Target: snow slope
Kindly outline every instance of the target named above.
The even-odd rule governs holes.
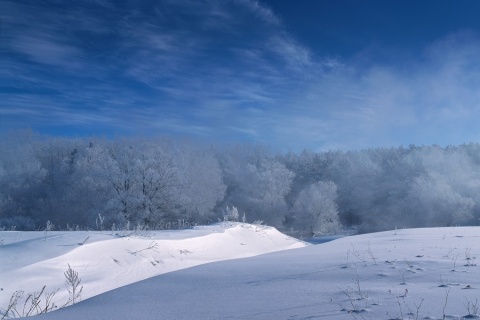
[[[62,320],[99,319],[401,319],[460,319],[466,316],[473,318],[475,313],[479,313],[480,267],[476,264],[480,256],[480,227],[456,227],[448,228],[399,230],[341,238],[328,243],[262,255],[246,259],[231,260],[204,265],[169,273],[114,290],[66,308],[38,317],[38,319]]]
[[[93,231],[87,232],[24,232],[6,231],[0,232],[0,307],[5,308],[14,292],[22,289],[26,294],[40,291],[43,286],[47,285],[45,293],[60,289],[55,295],[55,304],[62,307],[68,299],[69,294],[64,284],[65,280],[64,273],[70,266],[79,273],[83,287],[81,298],[86,299],[113,289],[158,275],[169,272],[215,261],[248,257],[274,251],[304,247],[306,244],[283,234],[273,228],[237,223],[220,223],[212,226],[196,227],[192,230],[140,232],[122,232],[118,233]]]

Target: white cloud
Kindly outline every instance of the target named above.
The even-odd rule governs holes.
[[[178,0],[163,1],[148,9],[149,15],[140,15],[141,10],[119,10],[115,1],[91,0],[92,10],[77,11],[47,10],[40,5],[26,5],[7,0],[0,18],[6,22],[6,43],[10,51],[19,52],[37,65],[27,64],[13,56],[6,57],[8,67],[0,69],[0,76],[7,78],[15,91],[3,94],[0,104],[0,113],[29,118],[32,123],[39,122],[52,125],[74,123],[89,124],[130,132],[146,130],[171,133],[182,133],[216,138],[265,141],[284,148],[301,149],[356,148],[405,144],[456,143],[466,142],[480,137],[475,120],[480,118],[480,62],[480,41],[477,35],[470,33],[453,34],[428,46],[422,56],[415,59],[394,61],[390,64],[375,62],[363,66],[356,60],[316,56],[312,50],[287,32],[283,23],[270,8],[255,0],[210,1]],[[102,21],[101,13],[103,9],[113,16],[109,21]],[[37,19],[35,27],[22,21]],[[102,46],[106,36],[109,45]],[[50,66],[62,67],[62,72]],[[90,53],[87,46],[95,47]]]
[[[296,42],[293,38],[283,34],[272,36],[268,43],[268,47],[274,52],[280,56],[287,64],[290,68],[300,73],[311,72],[311,70],[309,70],[314,64],[312,60],[312,55],[310,50]]]
[[[331,144],[344,148],[363,148],[367,147],[418,144],[458,144],[476,139],[480,132],[475,122],[480,116],[480,92],[477,87],[480,82],[480,65],[477,61],[480,51],[480,42],[478,38],[461,34],[451,36],[427,47],[427,59],[400,61],[394,65],[385,65],[377,64],[366,69],[362,66],[345,64],[347,68],[337,68],[331,75],[321,76],[296,97],[292,96],[290,103],[302,106],[292,112],[291,118],[298,136],[317,133],[325,139],[309,140],[302,140],[313,148]],[[305,114],[320,122],[317,130],[311,125],[312,121],[305,121]],[[322,122],[336,124],[336,126],[321,126]],[[285,134],[285,138],[293,145],[294,141]]]
[[[16,38],[12,43],[11,47],[19,52],[24,54],[31,58],[32,60],[37,62],[71,69],[71,68],[75,69],[82,65],[81,61],[82,59],[82,52],[77,48],[68,44],[65,44],[50,37],[43,37],[36,35],[38,36],[21,36]]]
[[[237,2],[243,5],[253,12],[256,15],[269,24],[277,26],[281,24],[281,20],[275,15],[271,9],[255,0],[234,0]]]

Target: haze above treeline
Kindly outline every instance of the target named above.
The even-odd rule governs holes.
[[[478,225],[480,214],[480,144],[472,143],[455,146],[405,146],[350,151],[300,152],[276,152],[261,144],[243,144],[217,146],[186,139],[161,137],[151,138],[124,138],[108,139],[96,137],[70,138],[47,136],[26,130],[0,134],[0,229],[39,230],[46,228],[47,222],[55,229],[106,229],[142,227],[152,229],[177,228],[229,219],[251,222],[260,221],[296,236],[336,233],[351,227],[361,232],[368,232],[409,227],[433,227],[463,225]]]

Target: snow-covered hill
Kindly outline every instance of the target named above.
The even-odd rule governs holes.
[[[25,298],[29,293],[38,292],[46,285],[45,294],[59,289],[53,300],[58,307],[64,305],[69,296],[65,283],[64,273],[69,266],[79,274],[83,288],[81,296],[83,300],[113,289],[161,274],[198,265],[221,260],[241,258],[282,250],[303,247],[307,244],[278,232],[275,228],[237,223],[220,223],[212,226],[196,227],[190,230],[166,231],[78,232],[0,232],[0,262],[0,307],[6,308],[13,293],[20,290],[25,291]]]
[[[227,257],[227,253],[256,246],[295,248],[299,249],[280,251],[248,258],[216,262],[168,273],[113,290],[63,309],[37,317],[41,319],[59,320],[110,319],[353,319],[457,319],[477,317],[480,312],[480,266],[476,264],[480,256],[480,227],[465,227],[397,230],[342,238],[323,244],[306,246],[271,229],[260,229],[250,226],[237,225],[227,228],[218,225],[197,230],[204,237],[232,238],[227,248],[216,252],[216,257]],[[142,271],[159,268],[152,264],[151,249],[131,254],[148,246],[152,240],[144,239],[143,244],[123,249],[123,262],[141,260]],[[173,247],[177,263],[202,251],[199,239]],[[81,275],[85,272],[85,294],[89,283],[107,283],[107,280],[97,279],[77,262],[73,262]],[[113,261],[109,268],[112,273],[121,266]],[[140,239],[122,238],[126,242]],[[111,256],[99,249],[102,256]],[[182,236],[176,240],[188,241]],[[196,259],[204,261],[200,254]],[[212,234],[212,227],[218,232]],[[113,253],[114,259],[119,253]]]

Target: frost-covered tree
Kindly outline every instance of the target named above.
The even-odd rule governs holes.
[[[255,146],[244,145],[227,151],[222,156],[222,164],[225,177],[224,180],[227,186],[227,193],[224,202],[225,205],[237,207],[240,211],[245,212],[250,220],[260,220],[270,225],[277,227],[282,227],[283,222],[288,212],[288,207],[285,198],[289,192],[294,174],[283,164],[270,154],[269,150]]]
[[[40,185],[41,190],[37,199],[35,214],[40,221],[38,222],[44,223],[49,220],[55,225],[78,224],[85,225],[87,222],[84,212],[86,208],[86,201],[82,183],[78,179],[82,177],[79,174],[77,166],[80,155],[80,150],[85,147],[85,142],[80,139],[63,138],[53,137],[45,137],[37,144],[35,149],[36,157],[40,163],[42,168],[45,172],[45,176]]]
[[[300,192],[294,204],[292,209],[294,216],[294,226],[299,230],[303,231],[309,235],[331,233],[335,233],[338,229],[340,225],[338,215],[338,209],[336,201],[337,197],[337,188],[334,182],[328,181],[319,181],[308,186]]]
[[[123,224],[128,222],[136,224],[144,224],[154,227],[162,224],[185,220],[194,223],[211,220],[213,216],[213,211],[218,201],[223,199],[225,189],[220,168],[214,153],[207,148],[197,144],[163,139],[126,139],[117,141],[104,141],[96,144],[90,148],[84,162],[84,167],[91,172],[89,179],[91,185],[105,195],[104,205],[102,213],[112,222]]]
[[[372,208],[374,203],[378,200],[379,182],[384,173],[380,164],[366,151],[350,152],[339,154],[336,156],[331,167],[333,181],[336,183],[339,188],[338,204],[341,210],[342,221],[347,224],[358,225],[365,224],[369,224],[376,220],[376,217],[372,215]]]
[[[176,144],[174,157],[174,161],[178,170],[177,176],[178,180],[175,193],[179,217],[187,220],[191,222],[205,222],[212,221],[214,217],[214,210],[218,203],[224,198],[226,187],[223,181],[223,175],[217,158],[214,149],[210,147],[206,147],[189,141],[182,141]]]
[[[175,219],[175,214],[174,210],[176,202],[175,199],[174,188],[178,182],[177,179],[177,169],[174,164],[172,157],[164,152],[159,148],[150,147],[145,153],[138,156],[132,169],[134,174],[133,182],[134,184],[134,189],[137,205],[136,220],[140,219],[141,223],[149,225],[154,225],[163,219],[171,220]]]
[[[0,227],[23,229],[31,229],[35,228],[35,223],[38,218],[36,215],[36,207],[41,194],[41,183],[45,177],[46,173],[40,162],[36,157],[35,149],[39,141],[39,136],[28,130],[5,134],[0,141],[0,166],[2,169],[2,173],[0,177],[0,194],[2,204],[0,208]]]
[[[452,188],[442,176],[433,173],[428,175],[419,177],[413,180],[407,201],[409,215],[404,223],[408,226],[449,226],[465,224],[473,217],[472,211],[475,204],[471,198],[465,197],[460,194]]]
[[[123,223],[127,222],[154,225],[164,219],[171,219],[175,208],[174,196],[173,192],[177,182],[177,170],[173,162],[173,156],[159,146],[145,141],[135,140],[118,140],[94,146],[90,148],[85,165],[89,166],[92,174],[90,180],[92,184],[105,193],[105,202],[104,212],[112,222]]]
[[[390,229],[396,227],[408,227],[468,224],[480,224],[480,146],[477,142],[466,145],[442,147],[436,146],[381,148],[353,151],[304,152],[279,155],[260,145],[242,145],[219,150],[199,143],[170,138],[120,139],[107,140],[93,137],[78,139],[42,136],[26,130],[0,135],[0,227],[23,229],[43,228],[47,220],[60,227],[76,224],[86,227],[95,227],[95,218],[105,217],[104,226],[114,222],[121,225],[128,221],[153,226],[183,220],[193,223],[207,223],[223,217],[226,207],[234,206],[247,215],[249,221],[260,220],[279,228],[287,227],[302,228],[309,232],[328,232],[327,227],[334,219],[324,221],[321,215],[316,217],[314,208],[326,203],[329,181],[336,187],[336,195],[332,190],[330,199],[335,199],[340,221],[347,226],[357,226],[361,232]]]

